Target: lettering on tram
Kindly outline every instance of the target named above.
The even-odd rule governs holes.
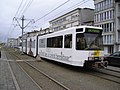
[[[56,59],[60,60],[69,61],[72,56],[59,55],[55,54],[51,54],[46,52],[40,51],[39,54],[43,56]]]

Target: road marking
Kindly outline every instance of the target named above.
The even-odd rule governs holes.
[[[36,60],[29,60],[31,59],[23,60],[10,60],[4,59],[0,59],[0,60],[5,61],[19,61],[17,62],[24,61],[38,61]]]
[[[13,78],[14,83],[16,88],[16,90],[20,90],[20,88],[14,75],[10,65],[8,61],[7,62],[8,66],[10,70],[11,74]]]

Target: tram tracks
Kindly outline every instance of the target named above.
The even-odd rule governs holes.
[[[120,84],[120,72],[117,72],[113,70],[103,69],[89,69],[91,70],[85,73],[87,73],[94,76],[107,80]]]
[[[120,72],[118,71],[113,70],[109,69],[98,69],[100,70],[96,70],[104,74],[110,75],[111,76],[116,77],[120,79]]]
[[[120,68],[119,70],[115,70],[107,68],[105,70],[116,72],[120,73]]]
[[[53,78],[48,75],[39,69],[38,69],[34,66],[28,62],[27,61],[23,61],[21,58],[15,54],[11,52],[9,53],[13,58],[14,56],[17,61],[18,58],[19,61],[18,62],[16,61],[16,62],[18,65],[23,71],[24,72],[25,72],[27,76],[31,79],[40,90],[57,90],[55,89],[60,90],[71,90],[69,88]],[[22,61],[20,61],[21,59]]]
[[[62,84],[58,81],[54,79],[45,73],[43,72],[39,69],[38,69],[29,63],[27,62],[18,62],[19,64],[31,78],[44,90],[57,90],[55,89],[60,90],[70,90],[70,89],[66,87],[66,86]],[[34,76],[32,75],[34,72]]]
[[[113,73],[109,72],[109,70],[107,70],[103,72],[101,68],[100,71],[99,70],[88,70],[89,69],[85,70],[81,68],[80,71],[82,74],[85,74],[89,76],[93,76],[94,77],[95,76],[95,77],[101,78],[101,81],[103,79],[104,82],[104,78],[107,81],[115,82],[115,83],[120,84],[119,80],[120,80],[119,75],[117,75],[118,77],[116,77],[116,74],[113,74]],[[17,63],[22,64],[25,61],[20,59],[21,59],[15,56],[13,53],[12,55],[14,55],[14,57],[16,57],[16,61]],[[26,64],[29,63],[33,64],[33,66],[34,66],[38,68],[38,67],[37,67],[38,65],[41,65],[41,64],[38,64],[37,66],[35,66],[36,65],[31,62],[31,61],[27,61],[27,63],[24,64],[24,65],[21,65],[25,67],[27,66],[29,67],[29,65]],[[79,70],[77,70],[78,68],[77,69],[75,68],[75,70],[72,67],[70,69],[73,69],[73,71],[77,70],[77,73]],[[68,83],[64,85],[70,86],[68,85]],[[21,57],[18,54],[17,56]],[[63,90],[65,90],[64,88]],[[62,65],[61,65],[62,68]],[[77,74],[80,75],[80,74]],[[39,85],[38,83],[36,82]],[[10,51],[12,53],[12,52]],[[102,71],[100,72],[100,71]],[[119,72],[118,73],[119,74]],[[61,82],[61,80],[60,81]],[[70,89],[68,88],[68,89]],[[15,53],[16,54],[16,53]],[[19,61],[18,61],[19,60]],[[36,63],[36,62],[35,62]],[[64,66],[63,67],[64,67]],[[49,68],[49,67],[48,68]],[[68,69],[68,68],[67,68]],[[49,70],[49,69],[48,69]],[[103,69],[104,70],[104,69]],[[34,70],[35,71],[35,70]],[[42,70],[43,71],[43,70]],[[46,72],[46,71],[45,71]],[[115,72],[116,72],[116,71]],[[30,72],[31,73],[31,72]],[[72,73],[72,72],[71,72]],[[109,72],[109,73],[108,72]],[[50,74],[49,74],[50,75]],[[112,75],[111,74],[112,74]],[[39,80],[38,80],[39,81]],[[42,87],[41,88],[42,88]],[[71,87],[70,87],[71,88]],[[49,89],[50,90],[50,89]],[[73,90],[73,89],[72,90]]]

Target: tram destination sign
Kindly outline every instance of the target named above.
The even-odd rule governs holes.
[[[102,30],[98,29],[90,28],[86,28],[85,32],[87,33],[91,33],[100,34],[102,33]]]

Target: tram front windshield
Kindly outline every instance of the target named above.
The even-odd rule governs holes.
[[[93,33],[77,33],[76,36],[76,50],[103,50],[103,46],[102,35]]]

